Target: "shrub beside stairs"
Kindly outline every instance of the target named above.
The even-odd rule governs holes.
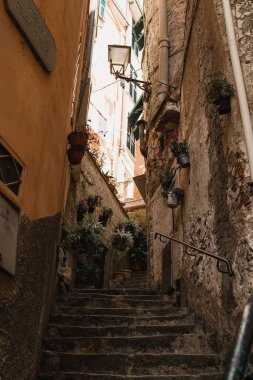
[[[186,308],[173,306],[165,297],[146,289],[146,274],[142,272],[137,272],[132,279],[127,281],[125,287],[107,290],[75,289],[69,296],[56,299],[55,312],[51,315],[50,322],[43,346],[39,380],[88,380],[96,379],[105,380],[130,379],[149,380],[153,379],[168,380],[184,379],[213,380],[223,379],[223,360],[215,336],[204,332],[202,324],[196,322],[195,315]]]

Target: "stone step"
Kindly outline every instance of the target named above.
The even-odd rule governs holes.
[[[133,355],[121,354],[110,354],[98,353],[94,354],[66,353],[57,353],[49,351],[44,351],[42,355],[42,364],[44,373],[48,373],[51,371],[62,371],[71,372],[75,371],[84,372],[89,372],[101,374],[140,375],[152,375],[156,374],[163,375],[168,374],[172,375],[181,374],[194,374],[204,372],[208,373],[222,370],[222,362],[218,355],[211,354],[200,354],[196,355],[188,354],[137,354]]]
[[[153,295],[127,294],[111,294],[91,293],[85,293],[74,291],[68,296],[70,297],[77,298],[82,297],[80,298],[99,299],[113,299],[126,300],[124,299],[133,300],[165,300],[169,297],[165,295]],[[61,298],[57,297],[59,298],[55,298],[57,303]]]
[[[76,307],[80,307],[82,306],[94,308],[98,307],[101,308],[118,308],[129,307],[138,308],[143,307],[148,308],[155,308],[155,309],[167,307],[169,305],[169,301],[158,300],[154,300],[128,299],[129,298],[121,299],[116,298],[108,299],[102,298],[98,298],[76,297],[73,296],[65,298],[58,298],[57,301],[56,306],[61,305],[61,306]]]
[[[101,315],[100,316],[94,315],[82,315],[60,314],[52,314],[50,317],[50,321],[52,324],[71,325],[90,327],[93,326],[114,326],[121,327],[119,326],[142,325],[172,325],[186,323],[195,323],[195,315],[191,314],[185,313],[178,311],[178,313],[171,314],[167,316],[140,316],[133,317],[133,316]]]
[[[168,335],[159,336],[126,337],[88,338],[48,338],[43,340],[43,348],[46,350],[58,352],[87,353],[118,353],[133,354],[134,352],[143,353],[183,353],[191,354],[214,353],[218,351],[218,349],[215,336],[210,334],[185,334],[184,336],[180,334]]]
[[[49,324],[47,335],[47,337],[109,337],[132,336],[147,336],[163,334],[167,335],[170,334],[188,334],[195,333],[199,334],[203,333],[203,328],[199,325],[191,323],[192,324],[167,325],[146,325],[126,326],[116,327],[118,326],[95,327],[85,327],[72,325],[67,325]]]
[[[157,291],[153,290],[135,288],[127,289],[129,288],[115,289],[88,289],[80,288],[76,288],[75,287],[74,292],[77,292],[85,294],[89,293],[94,294],[92,293],[103,294],[107,294],[105,295],[112,294],[122,294],[122,295],[126,294],[153,295],[157,295]]]
[[[131,376],[126,376],[107,374],[97,374],[74,372],[56,372],[49,374],[40,374],[40,380],[224,380],[224,373],[215,373],[192,375],[167,375]]]
[[[60,306],[58,305],[55,309],[55,313],[59,314],[80,315],[111,315],[134,316],[144,316],[142,315],[151,316],[164,316],[172,314],[176,312],[179,308],[174,307],[170,306],[165,307],[156,309],[157,308],[141,308],[143,307],[135,308],[100,308],[82,307]],[[184,312],[186,308],[181,308],[181,311]]]

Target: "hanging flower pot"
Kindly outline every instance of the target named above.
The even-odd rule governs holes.
[[[217,106],[218,113],[221,115],[231,112],[230,99],[233,94],[234,96],[234,89],[233,85],[228,82],[225,75],[221,72],[217,71],[219,72],[214,72],[207,75],[203,80],[202,89],[206,97],[206,101],[204,104],[208,103],[213,104]]]
[[[72,131],[68,136],[68,140],[71,146],[74,147],[80,147],[85,148],[87,145],[89,136],[87,132],[79,131]]]
[[[168,207],[173,209],[178,207],[179,205],[179,201],[177,197],[173,192],[174,191],[172,191],[168,193],[167,202]]]
[[[84,155],[84,149],[79,147],[73,147],[71,146],[67,151],[69,161],[71,165],[76,165],[80,164]]]
[[[88,210],[88,204],[86,200],[82,199],[83,200],[80,200],[77,206],[77,222],[81,222],[83,219]]]
[[[182,154],[177,157],[177,163],[183,168],[189,167],[190,165],[190,160],[188,152],[186,152]]]
[[[214,102],[215,105],[217,105],[218,113],[221,115],[225,114],[230,113],[231,109],[231,100],[230,96],[226,96],[228,97],[221,97]]]

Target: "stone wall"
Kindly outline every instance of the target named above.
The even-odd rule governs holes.
[[[54,296],[56,272],[56,244],[59,240],[60,228],[60,213],[52,217],[39,219],[32,221],[23,214],[20,219],[19,228],[16,273],[15,277],[11,276],[3,271],[0,271],[0,313],[1,317],[0,324],[0,378],[6,380],[21,379],[23,380],[36,378],[37,367],[40,353],[41,342],[45,329],[49,310]]]
[[[205,75],[211,72],[220,71],[224,73],[230,83],[234,82],[227,42],[222,5],[220,0],[181,1],[180,6],[168,0],[168,21],[170,45],[171,50],[181,45],[183,35],[183,47],[177,59],[169,59],[169,78],[172,83],[178,84],[177,89],[169,91],[168,95],[179,99],[180,114],[179,137],[187,139],[192,167],[176,172],[176,184],[185,189],[185,198],[183,206],[172,212],[162,200],[159,176],[159,167],[155,154],[162,149],[171,167],[175,169],[176,163],[169,151],[169,137],[164,133],[156,132],[154,114],[155,110],[158,55],[152,53],[154,46],[158,44],[157,17],[158,1],[146,1],[145,5],[146,45],[143,63],[145,72],[150,72],[154,91],[150,100],[146,107],[145,118],[148,122],[147,137],[147,185],[149,232],[149,251],[150,268],[149,279],[151,287],[160,287],[162,280],[162,252],[164,244],[154,241],[154,232],[160,232],[185,241],[197,247],[230,259],[233,265],[234,276],[230,277],[217,271],[215,260],[197,254],[196,257],[187,256],[180,246],[173,244],[173,279],[181,278],[183,286],[183,301],[192,308],[206,321],[206,326],[217,330],[223,338],[228,337],[234,330],[240,319],[243,308],[252,292],[252,243],[253,239],[252,197],[246,151],[237,95],[233,96],[231,113],[223,116],[219,116],[214,106],[204,105],[204,95],[201,89]],[[232,1],[234,20],[251,112],[253,112],[252,82],[252,23],[250,19],[253,9],[252,2]],[[177,32],[179,40],[176,44]]]
[[[128,218],[127,214],[123,207],[116,196],[109,187],[107,181],[92,157],[88,152],[86,152],[82,161],[81,168],[81,173],[80,180],[75,183],[72,178],[70,184],[67,202],[64,215],[63,227],[66,231],[70,231],[76,224],[76,204],[81,199],[86,199],[90,195],[100,195],[102,198],[102,202],[101,207],[96,207],[94,212],[85,216],[86,219],[93,219],[98,221],[104,207],[113,209],[113,216],[108,222],[105,230],[102,236],[101,241],[107,250],[106,257],[104,286],[107,287],[112,276],[112,274],[116,269],[114,266],[114,252],[111,246],[111,238],[114,227],[118,222]]]

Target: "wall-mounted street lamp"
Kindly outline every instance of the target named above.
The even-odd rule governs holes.
[[[138,80],[130,77],[126,77],[125,74],[126,69],[131,59],[131,47],[122,45],[108,45],[108,59],[110,63],[110,72],[114,75],[116,79],[120,78],[126,80],[124,81],[135,83],[140,89],[144,91],[146,97],[150,96],[151,90],[151,83],[146,81]]]

